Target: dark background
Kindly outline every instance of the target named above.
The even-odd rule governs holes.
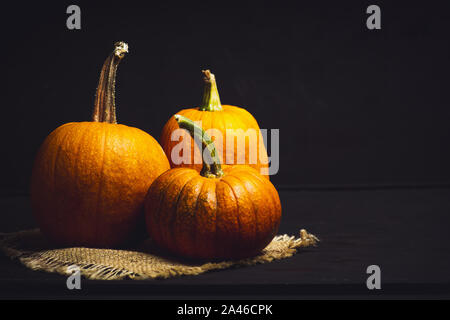
[[[449,93],[450,50],[449,39],[450,5],[443,1],[293,1],[292,3],[257,1],[159,2],[51,1],[2,3],[0,21],[1,39],[1,127],[0,232],[12,232],[36,227],[30,208],[28,187],[33,159],[41,143],[52,130],[66,122],[90,120],[100,68],[117,40],[129,42],[130,52],[119,66],[117,84],[118,122],[144,129],[156,138],[169,117],[180,109],[198,105],[202,92],[201,69],[210,68],[216,75],[222,102],[244,107],[255,116],[262,128],[280,128],[280,172],[271,178],[279,190],[283,211],[279,234],[298,235],[299,228],[305,228],[322,239],[318,247],[305,249],[291,258],[268,264],[163,280],[135,281],[83,281],[83,290],[75,293],[66,289],[64,276],[32,271],[0,254],[0,298],[117,297],[273,297],[278,298],[309,297],[450,297],[450,235],[448,231],[450,206]],[[382,294],[366,290],[366,268],[373,263],[382,268]],[[81,6],[82,30],[66,29],[66,9],[71,3]],[[366,9],[371,3],[381,6],[382,30],[368,30]]]
[[[319,1],[287,3],[255,1],[187,3],[181,4],[168,1],[161,3],[127,1],[121,3],[90,1],[2,4],[1,28],[2,32],[2,144],[0,192],[4,194],[27,194],[33,159],[40,144],[52,130],[66,122],[90,120],[100,68],[116,40],[129,42],[130,52],[119,67],[117,83],[118,122],[145,130],[156,138],[169,117],[180,109],[198,105],[202,94],[201,69],[209,68],[216,74],[222,103],[244,107],[255,116],[262,128],[280,128],[280,172],[271,180],[279,187],[293,187],[430,186],[450,184],[449,117],[448,77],[450,48],[448,37],[450,11],[445,2],[383,1]],[[369,4],[379,4],[382,12],[382,30],[366,29],[366,9]],[[81,6],[82,30],[66,29],[66,9],[71,3]]]

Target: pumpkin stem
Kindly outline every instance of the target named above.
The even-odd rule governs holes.
[[[215,78],[214,74],[211,73],[210,70],[201,70],[204,75],[204,81],[205,83],[203,96],[201,106],[200,104],[199,110],[204,111],[222,111],[223,109],[221,104],[219,95]]]
[[[224,175],[221,167],[221,163],[219,158],[214,144],[212,140],[206,132],[199,126],[191,120],[181,115],[177,115],[174,116],[180,128],[187,130],[199,146],[199,147],[202,152],[203,166],[200,174],[205,177],[210,178],[218,178]],[[208,150],[207,154],[210,159],[205,159],[205,154],[202,149],[206,149]]]
[[[116,73],[118,65],[121,60],[128,51],[128,45],[124,42],[116,42],[114,50],[105,61],[101,70],[99,81],[96,94],[94,109],[92,117],[92,121],[97,122],[117,123],[115,100],[115,85]]]

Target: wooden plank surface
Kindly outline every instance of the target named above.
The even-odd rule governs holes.
[[[450,296],[450,234],[448,230],[450,219],[450,188],[424,189],[354,190],[306,191],[284,190],[280,191],[283,208],[283,217],[279,232],[294,235],[303,227],[322,239],[318,247],[304,249],[292,258],[263,265],[212,272],[197,276],[188,276],[162,280],[136,281],[82,281],[82,291],[72,292],[65,287],[65,276],[31,271],[3,256],[0,257],[0,298],[111,297],[125,297],[176,298],[197,297],[216,298],[245,296],[250,297],[286,298],[306,297],[387,295],[394,296]],[[8,232],[35,227],[30,208],[28,196],[0,198],[0,232]],[[377,294],[366,289],[366,267],[373,264],[381,267],[382,288]]]

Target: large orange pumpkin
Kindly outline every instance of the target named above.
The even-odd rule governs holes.
[[[209,70],[203,71],[205,84],[203,98],[200,107],[180,110],[177,114],[182,115],[194,121],[201,121],[201,126],[215,141],[214,129],[221,133],[222,137],[222,143],[216,140],[215,143],[220,160],[224,163],[229,165],[244,164],[248,165],[256,169],[267,178],[269,177],[267,152],[265,147],[259,125],[255,119],[249,112],[242,108],[235,106],[221,104],[216,83],[215,77]],[[172,116],[165,125],[160,138],[160,142],[165,152],[168,157],[172,168],[177,167],[186,167],[193,168],[200,172],[203,164],[200,149],[187,132],[181,132],[179,136],[171,137],[175,130],[179,129],[177,122],[173,116]],[[183,163],[179,154],[182,148],[191,152],[188,163]],[[227,133],[227,130],[236,130],[231,134]]]
[[[142,130],[117,123],[116,119],[114,98],[115,76],[118,65],[128,48],[125,43],[120,42],[115,45],[114,52],[108,57],[103,66],[98,86],[92,122],[76,122],[64,124],[52,132],[45,140],[36,157],[32,174],[31,195],[33,213],[43,233],[56,243],[62,245],[80,245],[94,247],[110,247],[120,245],[134,237],[139,220],[143,221],[143,205],[146,192],[154,179],[169,168],[169,163],[161,147],[156,140]]]
[[[217,153],[211,138],[192,121],[180,115],[174,115],[177,122],[193,136],[197,132],[209,156],[205,159],[201,174],[191,168],[174,168],[164,173],[153,182],[147,195],[145,205],[147,230],[150,236],[157,245],[179,256],[196,259],[236,259],[256,255],[271,241],[277,232],[281,217],[281,206],[279,197],[275,187],[254,168],[247,166],[227,166],[222,169]]]

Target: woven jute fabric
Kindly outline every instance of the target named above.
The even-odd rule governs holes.
[[[19,261],[24,265],[31,269],[68,275],[72,274],[74,265],[79,268],[81,275],[89,279],[106,280],[166,278],[183,275],[197,275],[208,271],[241,266],[249,266],[262,263],[268,263],[273,261],[290,257],[296,253],[299,248],[316,245],[319,240],[313,235],[302,229],[299,238],[286,235],[278,235],[272,241],[258,256],[241,260],[201,263],[194,263],[175,259],[159,252],[148,239],[136,248],[123,250],[111,249],[102,249],[78,247],[68,248],[54,248],[37,229],[19,232],[0,234],[0,250],[10,257]]]

